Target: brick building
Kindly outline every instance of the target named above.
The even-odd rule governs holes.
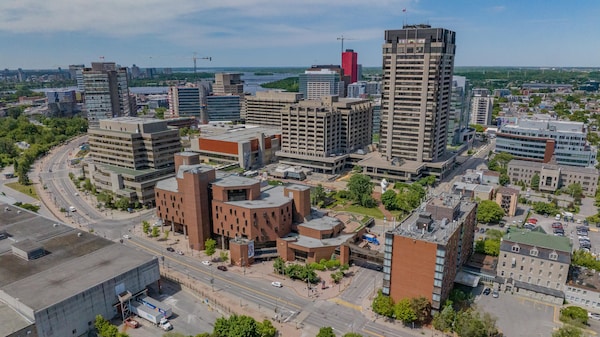
[[[466,263],[473,250],[474,229],[476,222],[476,203],[464,201],[455,196],[434,197],[428,201],[424,210],[414,212],[397,227],[386,233],[383,270],[384,274],[383,293],[392,297],[395,302],[405,298],[411,298],[423,296],[431,301],[433,311],[439,310],[444,302],[448,297],[462,265]]]

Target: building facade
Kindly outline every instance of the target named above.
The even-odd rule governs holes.
[[[488,89],[473,89],[472,93],[470,109],[471,109],[470,118],[470,124],[487,125],[491,125],[493,105],[493,96],[491,96]]]
[[[242,95],[244,90],[243,87],[243,82],[241,79],[241,73],[215,73],[215,82],[212,86],[213,94],[218,95],[226,95],[230,94],[235,95]]]
[[[448,145],[453,146],[461,144],[465,141],[461,136],[461,130],[468,128],[469,116],[467,94],[467,81],[465,77],[461,76],[453,76],[452,85],[450,113],[448,120]]]
[[[434,197],[428,201],[424,211],[415,211],[398,226],[385,234],[383,294],[390,296],[396,302],[405,298],[425,297],[431,302],[433,311],[439,311],[443,303],[448,297],[452,289],[460,268],[468,259],[473,249],[474,230],[476,222],[476,203],[463,201],[453,196]]]
[[[358,54],[351,49],[346,49],[346,51],[342,53],[342,68],[344,72],[344,76],[349,76],[350,80],[350,84],[355,83],[360,79],[358,76]]]
[[[504,152],[512,154],[515,158],[542,163],[548,163],[554,158],[557,164],[564,165],[585,167],[597,165],[596,157],[597,149],[587,142],[587,127],[581,122],[546,120],[518,120],[516,124],[506,124],[501,126],[496,135],[496,152]]]
[[[239,121],[241,118],[241,96],[230,94],[221,96],[214,95],[206,97],[206,108],[208,119],[208,121]]]
[[[496,197],[495,202],[505,211],[505,215],[509,217],[514,217],[516,214],[518,200],[519,194],[519,190],[512,188],[502,186],[498,189],[496,193]]]
[[[504,290],[518,293],[522,295],[558,304],[563,304],[564,298],[564,288],[567,278],[571,261],[572,245],[568,237],[556,236],[538,232],[515,228],[511,227],[510,231],[502,238],[497,270],[497,274],[504,282],[501,286]]]
[[[293,105],[286,106],[282,111],[282,138],[281,149],[277,154],[282,164],[297,165],[310,168],[317,172],[337,174],[344,168],[347,154],[361,149],[372,143],[372,118],[373,110],[372,105],[368,100],[340,98],[336,96],[326,96],[318,100],[305,100]]]
[[[516,183],[521,181],[530,187],[533,176],[537,174],[539,177],[539,190],[552,193],[564,187],[574,184],[580,184],[585,195],[593,197],[596,194],[599,176],[598,170],[592,167],[581,167],[560,165],[544,164],[521,160],[513,160],[508,163],[507,173],[511,182]]]
[[[592,312],[600,313],[600,276],[594,270],[581,267],[573,266],[570,272],[565,289],[565,300],[572,304],[582,307]]]
[[[455,49],[455,33],[446,29],[432,28],[428,25],[405,25],[401,30],[386,30],[383,48],[383,69],[380,152],[390,161],[395,158],[419,162],[429,162],[436,161],[444,156],[446,147]]]
[[[128,83],[127,68],[118,68],[115,63],[107,62],[93,62],[90,68],[84,68],[82,72],[85,95],[85,108],[90,128],[98,127],[100,120],[123,116],[129,116],[131,113],[131,107]]]
[[[98,128],[88,130],[91,162],[84,164],[84,172],[96,188],[101,191],[106,190],[113,192],[119,197],[126,197],[133,202],[137,201],[143,204],[154,205],[154,193],[153,189],[156,182],[174,174],[174,164],[173,155],[181,150],[180,138],[177,130],[167,128],[167,122],[163,120],[128,117],[121,117],[108,120],[101,120]]]
[[[201,110],[203,105],[201,97],[202,97],[201,90],[198,86],[190,86],[181,87],[175,86],[169,87],[168,100],[169,103],[168,118],[186,117],[194,117],[200,120],[201,114]]]
[[[250,124],[280,128],[281,126],[281,111],[286,105],[298,103],[302,99],[302,95],[298,93],[273,91],[258,91],[255,96],[245,96],[245,115],[246,123]]]
[[[329,65],[314,65],[309,69],[307,69],[304,73],[299,75],[299,91],[306,100],[317,100],[324,96],[338,95],[342,97],[344,96],[344,88],[345,86],[342,77],[342,70],[339,66]]]

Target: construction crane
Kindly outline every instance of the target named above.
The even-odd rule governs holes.
[[[195,51],[194,54],[193,58],[194,68],[194,74],[196,74],[197,70],[197,61],[198,59],[212,61],[212,57],[197,57],[197,53]]]
[[[354,40],[356,39],[344,37],[343,35],[339,37],[337,37],[337,40],[341,41],[341,51],[343,54],[344,50],[344,40]]]

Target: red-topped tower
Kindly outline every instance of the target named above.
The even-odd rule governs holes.
[[[346,49],[346,51],[342,53],[342,67],[344,71],[344,75],[350,77],[350,83],[354,83],[358,81],[358,65],[357,60],[359,55],[351,49]]]

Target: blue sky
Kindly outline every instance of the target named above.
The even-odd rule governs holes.
[[[359,55],[359,62],[365,66],[381,66],[381,48],[385,29],[400,29],[404,23],[423,23],[454,30],[457,36],[456,66],[565,66],[600,67],[600,0],[530,0],[508,1],[463,0],[164,0],[0,0],[0,68],[53,68],[82,63],[87,65],[103,56],[106,61],[113,61],[125,66],[136,64],[141,67],[192,66],[192,55],[213,57],[212,62],[198,60],[198,67],[289,66],[309,66],[313,64],[339,64],[341,47],[338,37],[345,36],[344,48],[353,48]]]

